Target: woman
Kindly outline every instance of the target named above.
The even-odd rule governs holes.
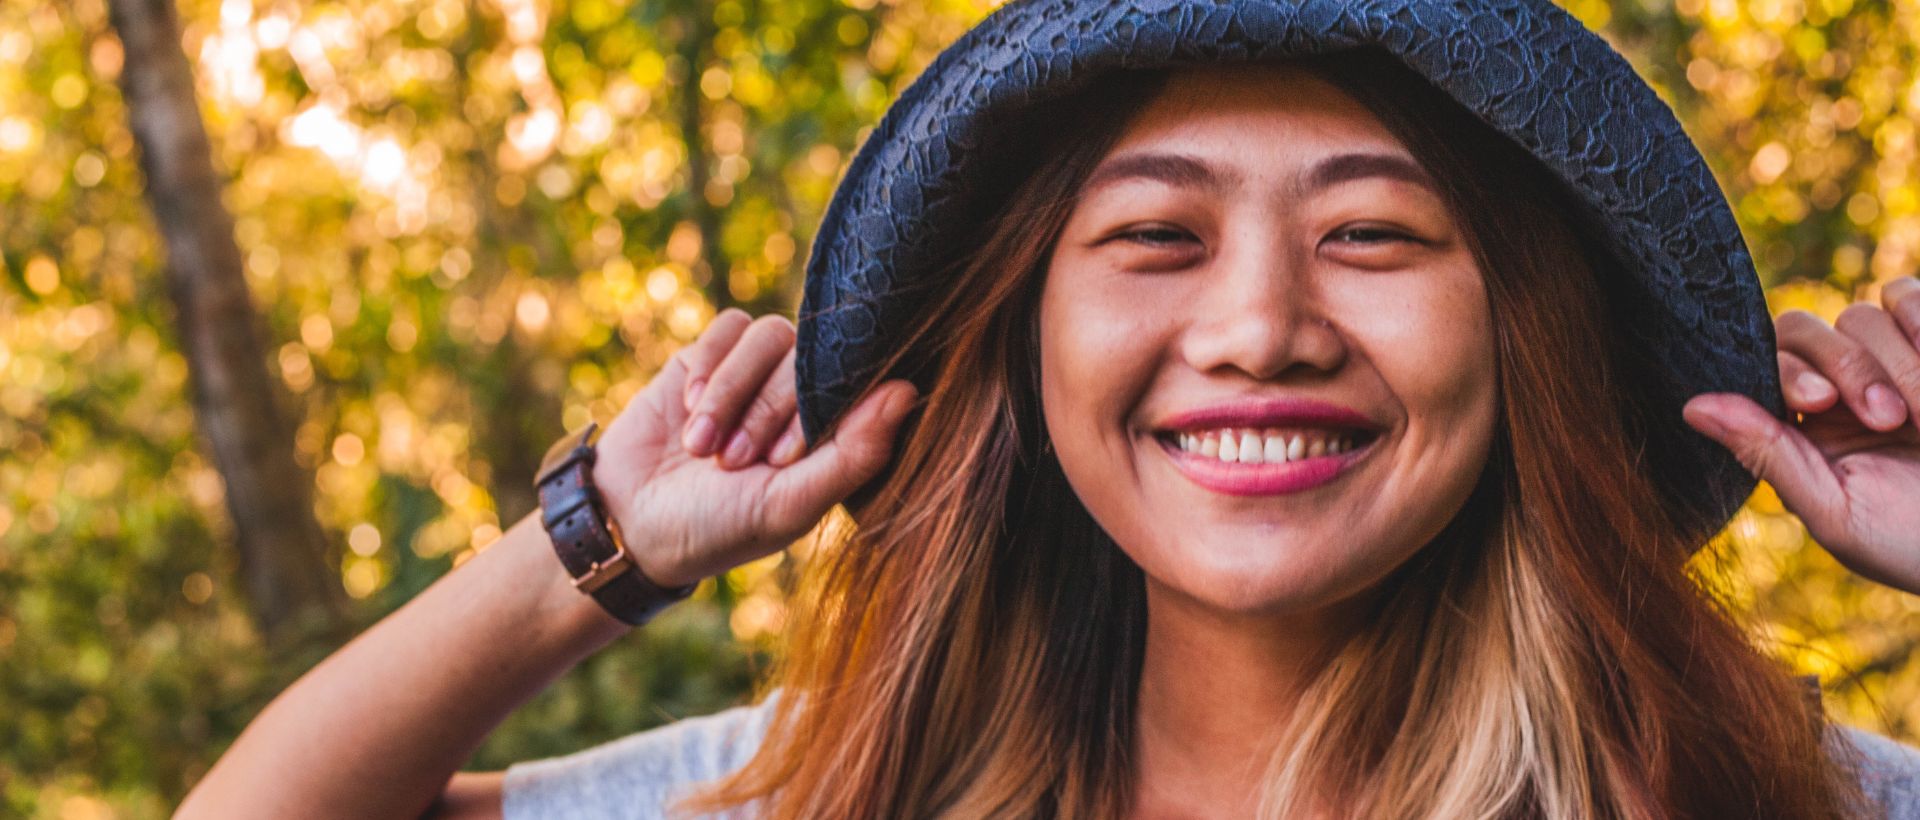
[[[798,340],[786,321],[725,311],[610,424],[591,472],[644,577],[672,589],[785,546],[843,499],[859,529],[813,565],[788,653],[765,701],[498,775],[449,775],[510,709],[626,627],[572,585],[533,517],[306,676],[266,709],[191,796],[182,814],[652,816],[659,804],[785,817],[1033,816],[1824,817],[1913,812],[1920,756],[1883,738],[1831,728],[1795,681],[1755,651],[1684,575],[1683,561],[1762,477],[1825,546],[1869,578],[1920,591],[1919,514],[1920,450],[1907,407],[1920,407],[1920,282],[1902,279],[1831,327],[1801,313],[1779,319],[1779,348],[1687,349],[1765,313],[1748,288],[1693,316],[1696,335],[1647,295],[1662,274],[1630,240],[1638,226],[1570,187],[1459,104],[1470,94],[1364,47],[1300,60],[1190,59],[1051,85],[1062,92],[957,123],[955,134],[991,122],[999,144],[944,140],[980,156],[951,178],[954,156],[889,154],[919,127],[926,100],[965,97],[949,60],[935,64],[855,161],[821,233]],[[1141,11],[1185,25],[1128,32],[1140,54],[1260,35],[1262,20],[1241,18],[1210,36],[1193,3]],[[1043,53],[1057,4],[1018,3],[981,28]],[[860,219],[968,213],[983,216],[904,232]],[[1694,220],[1729,242],[1721,201]],[[1686,357],[1728,363],[1718,375],[1684,370]],[[1792,422],[1769,412],[1779,377]],[[900,276],[893,282],[851,274],[865,263]],[[982,54],[979,31],[955,53]]]

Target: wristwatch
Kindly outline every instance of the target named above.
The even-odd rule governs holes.
[[[545,529],[549,534],[559,559],[572,578],[574,586],[589,595],[618,620],[633,626],[642,625],[664,608],[691,595],[699,582],[665,589],[646,577],[636,562],[591,476],[597,457],[595,442],[598,423],[590,423],[580,432],[567,435],[554,444],[543,459],[535,483]]]

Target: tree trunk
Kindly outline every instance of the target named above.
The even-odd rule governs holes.
[[[200,113],[173,0],[110,0],[110,18],[124,46],[125,62],[120,77],[131,129],[139,147],[147,197],[166,249],[166,275],[181,347],[188,362],[198,429],[224,482],[226,506],[233,522],[243,585],[256,620],[271,649],[288,649],[310,637],[339,635],[346,625],[345,604],[337,573],[327,564],[327,539],[313,512],[311,477],[295,462],[291,426],[282,415],[265,362],[262,326],[254,308]]]
[[[679,125],[687,151],[688,171],[688,202],[689,213],[701,237],[701,260],[708,271],[704,292],[716,312],[735,304],[729,283],[729,265],[720,243],[721,235],[720,213],[707,199],[706,189],[711,178],[706,140],[702,133],[705,118],[701,85],[704,48],[712,36],[708,23],[710,13],[706,3],[692,3],[686,14],[684,35],[678,49],[686,74],[678,89]]]
[[[487,366],[502,379],[484,398],[489,407],[475,422],[476,439],[488,464],[488,485],[502,527],[536,509],[539,500],[534,488],[539,463],[547,448],[565,432],[558,422],[562,413],[557,391],[543,391],[529,378],[536,367],[542,366],[537,353],[528,350],[510,333],[494,350]]]

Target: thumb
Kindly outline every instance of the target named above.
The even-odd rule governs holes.
[[[1734,393],[1709,393],[1695,396],[1682,409],[1683,418],[1695,429],[1728,449],[1752,475],[1772,486],[1786,507],[1817,528],[1825,511],[1839,509],[1844,492],[1839,479],[1819,449],[1797,428],[1781,421],[1745,395]]]
[[[808,454],[777,472],[770,480],[766,502],[766,526],[773,531],[802,530],[813,525],[833,504],[838,503],[877,474],[891,458],[899,425],[914,405],[917,392],[910,382],[895,379],[873,390],[851,411],[831,437]]]

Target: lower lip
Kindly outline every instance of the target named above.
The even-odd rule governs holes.
[[[1343,474],[1379,442],[1378,436],[1363,446],[1333,456],[1321,456],[1280,463],[1231,463],[1181,450],[1177,444],[1155,436],[1156,440],[1172,459],[1176,467],[1191,481],[1209,490],[1236,496],[1261,496],[1302,492],[1331,482]]]

